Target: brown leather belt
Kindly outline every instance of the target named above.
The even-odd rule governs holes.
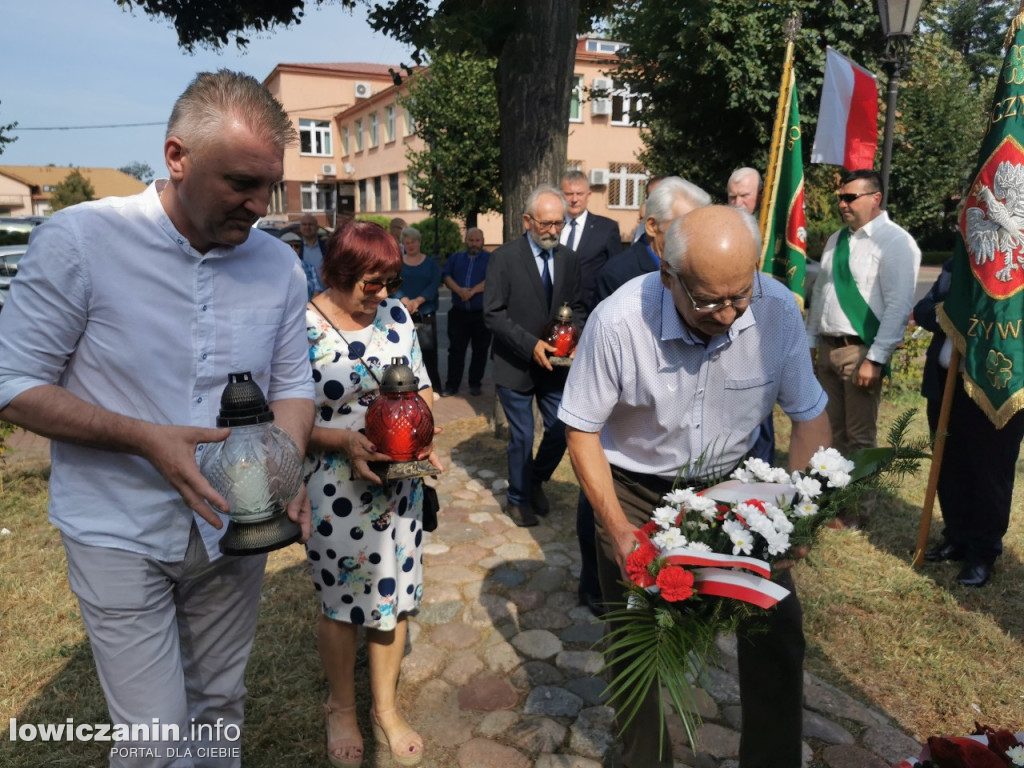
[[[821,338],[823,338],[835,346],[842,347],[858,345],[866,345],[863,339],[856,335],[842,335],[836,336],[830,335],[826,335]]]

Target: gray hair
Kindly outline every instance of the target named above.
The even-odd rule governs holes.
[[[422,233],[417,229],[411,226],[403,227],[400,238],[403,240],[408,239],[418,242],[422,242]]]
[[[673,218],[672,210],[675,202],[678,198],[682,198],[688,202],[695,208],[704,207],[711,203],[711,196],[698,186],[678,176],[669,176],[659,180],[646,202],[645,217],[652,217],[659,223],[667,222]]]
[[[565,197],[559,189],[551,185],[544,185],[537,186],[530,194],[526,202],[524,213],[532,217],[538,200],[542,195],[549,194],[558,197],[563,207],[563,217],[568,209],[568,205]]]
[[[752,175],[756,178],[759,192],[763,187],[763,180],[760,173],[756,169],[749,167],[743,167],[733,171],[728,180],[727,184],[730,185],[741,182],[744,179]]]
[[[662,259],[663,263],[671,273],[678,275],[684,261],[688,247],[688,236],[683,227],[685,217],[681,217],[673,221],[666,233]],[[724,206],[719,206],[733,215],[741,217],[742,221],[752,236],[757,254],[760,255],[761,249],[761,239],[758,222],[752,215],[741,209]]]
[[[561,182],[571,182],[582,181],[587,183],[589,188],[589,181],[586,175],[581,171],[577,169],[569,169],[561,177]]]
[[[194,152],[202,149],[221,133],[226,122],[231,118],[239,119],[256,135],[282,149],[297,140],[297,133],[290,118],[276,98],[258,81],[251,76],[221,68],[216,73],[200,72],[176,101],[167,125],[166,138],[176,137]]]

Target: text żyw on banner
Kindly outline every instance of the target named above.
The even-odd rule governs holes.
[[[804,179],[802,155],[802,140],[795,77],[790,71],[787,99],[789,103],[784,112],[786,121],[782,131],[773,132],[780,137],[780,146],[772,154],[777,164],[774,174],[769,174],[773,188],[767,191],[766,203],[769,207],[764,218],[761,261],[762,271],[773,275],[790,288],[802,309],[805,295],[806,253],[807,236],[804,203]]]
[[[1024,11],[1015,16],[1008,34],[1007,51],[998,80],[987,131],[983,139],[973,180],[961,209],[958,234],[954,249],[951,287],[944,303],[938,306],[939,322],[963,356],[965,390],[998,428],[1002,428],[1016,412],[1024,408],[1024,282],[1024,108]]]
[[[873,169],[878,137],[877,119],[878,111],[877,78],[873,73],[829,47],[827,48],[826,63],[818,121],[811,157],[811,163],[828,163],[842,166],[848,170]]]

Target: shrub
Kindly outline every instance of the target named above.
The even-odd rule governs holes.
[[[922,379],[925,353],[932,337],[932,333],[918,326],[914,325],[908,327],[902,343],[894,352],[890,362],[891,370],[890,377],[884,380],[883,389],[883,396],[893,401],[906,394],[912,394],[919,391]]]
[[[461,228],[453,221],[446,219],[438,219],[437,223],[440,245],[438,252],[441,263],[451,254],[462,250],[464,246]],[[429,256],[433,256],[435,252],[434,244],[435,238],[435,218],[429,218],[411,225],[421,232],[422,238],[421,251]]]

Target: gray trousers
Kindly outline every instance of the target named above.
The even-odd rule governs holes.
[[[166,562],[123,550],[85,545],[63,536],[70,587],[78,598],[112,724],[145,725],[158,733],[138,732],[133,739],[110,743],[110,766],[117,768],[236,768],[241,765],[241,733],[245,692],[244,673],[255,632],[266,556],[223,557],[211,563],[194,524],[184,561]],[[177,726],[177,738],[170,727]]]

